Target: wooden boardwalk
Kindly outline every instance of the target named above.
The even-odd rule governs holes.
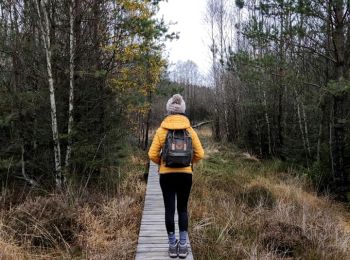
[[[151,162],[150,164],[147,188],[144,207],[139,236],[135,260],[145,260],[149,259],[160,260],[171,259],[168,255],[168,239],[164,221],[164,204],[161,189],[159,184],[158,167],[157,165]],[[177,239],[179,235],[178,226],[178,217],[176,211],[175,216],[175,226]],[[193,260],[192,250],[189,243],[189,254],[185,259]]]

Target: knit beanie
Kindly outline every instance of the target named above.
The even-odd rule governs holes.
[[[169,99],[166,105],[166,109],[168,114],[177,114],[181,113],[184,114],[186,109],[185,101],[184,101],[182,96],[179,94],[175,94]]]

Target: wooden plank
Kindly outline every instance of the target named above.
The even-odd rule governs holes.
[[[162,226],[155,227],[152,225],[148,225],[146,226],[145,224],[144,228],[143,226],[141,230],[140,228],[140,234],[141,234],[146,231],[151,232],[155,231],[157,232],[161,231],[163,235],[166,234],[166,228],[164,227],[160,227]]]
[[[147,237],[139,237],[138,243],[141,244],[167,244],[168,242],[167,238],[164,236],[160,236],[162,237],[151,237],[153,238]]]
[[[168,249],[168,244],[160,244],[156,245],[152,244],[141,244],[138,246],[138,250],[143,250],[145,249],[152,250],[152,249],[157,250],[164,249],[162,250],[167,249]]]
[[[140,244],[137,250],[137,252],[152,251],[154,252],[159,251],[167,251],[168,249],[168,244],[161,244],[157,245],[151,244]],[[189,248],[189,252],[192,252],[191,248]]]
[[[163,222],[164,223],[165,218],[164,214],[157,214],[157,212],[144,212],[143,215],[143,220],[147,220],[151,218],[155,220],[159,220]],[[176,215],[174,217],[176,222],[178,220],[178,216]]]
[[[144,223],[142,222],[147,222],[147,223],[149,222],[161,224],[163,226],[165,226],[164,221],[164,219],[160,220],[162,219],[142,219],[141,222]]]
[[[163,212],[151,211],[144,211],[143,214],[143,216],[154,216],[156,218],[164,218],[164,214]]]
[[[145,231],[158,231],[165,232],[165,233],[162,233],[163,235],[166,234],[166,230],[166,228],[162,226],[158,226],[154,227],[153,225],[144,225],[140,230],[140,234]],[[179,234],[178,228],[176,228],[175,233],[178,234]]]
[[[149,245],[143,245],[143,247],[139,247],[137,251],[137,253],[141,253],[154,252],[165,252],[163,251],[167,252],[168,248],[168,245],[164,245],[163,247],[156,247],[151,244]],[[191,252],[190,248],[189,251],[190,252]]]
[[[166,237],[166,233],[163,232],[166,232],[166,228],[162,226],[159,226],[161,225],[155,227],[151,225],[147,225],[147,226],[141,228],[140,231],[140,235],[145,233],[146,232],[161,232],[161,235],[165,235]]]
[[[156,207],[157,205],[155,204],[150,206],[148,204],[147,208],[145,205],[143,213],[144,212],[149,212],[162,213],[163,216],[165,216],[165,210],[164,208],[160,208],[158,204],[158,207]]]
[[[168,257],[170,256],[165,257],[159,256],[142,256],[136,255],[136,260],[146,260],[144,259],[151,260],[167,260],[172,259]],[[192,255],[188,255],[186,258],[186,260],[193,260],[193,256]],[[175,257],[174,259],[176,259]]]
[[[149,230],[151,231],[142,230],[139,235],[139,237],[152,237],[157,236],[162,237],[166,236],[166,231],[164,230]]]

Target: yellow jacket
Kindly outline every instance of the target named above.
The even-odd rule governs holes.
[[[165,118],[156,132],[154,137],[150,148],[148,154],[149,158],[156,164],[160,165],[159,172],[161,174],[172,173],[177,172],[192,173],[192,168],[191,166],[180,168],[174,168],[166,167],[160,155],[161,150],[164,144],[167,135],[168,129],[174,130],[181,129],[186,129],[189,133],[192,139],[193,151],[193,158],[192,163],[196,162],[204,158],[204,151],[201,144],[197,134],[190,125],[190,123],[187,117],[179,114],[175,115],[170,115]]]

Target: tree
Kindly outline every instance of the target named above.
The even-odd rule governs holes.
[[[220,118],[220,126],[226,126],[226,135],[220,133],[220,137],[236,143],[262,156],[276,156],[286,161],[296,161],[302,164],[312,172],[311,178],[321,187],[330,187],[342,201],[346,199],[348,192],[348,166],[344,163],[349,154],[346,134],[349,126],[346,116],[350,108],[348,104],[349,60],[347,46],[350,41],[350,36],[346,27],[350,19],[347,2],[343,1],[293,1],[289,0],[277,1],[236,1],[236,12],[246,14],[233,29],[243,37],[238,37],[236,45],[228,46],[221,43],[230,42],[221,37],[223,29],[232,25],[224,23],[219,8],[225,2],[220,0],[208,1],[210,9],[208,13],[211,35],[210,39],[216,78],[215,88],[224,96],[217,95],[218,100],[225,104],[222,111],[217,111],[215,117]],[[233,139],[228,133],[232,128],[237,135]],[[227,104],[239,104],[239,108]]]
[[[52,66],[52,55],[50,35],[50,22],[48,17],[47,8],[48,2],[36,0],[35,3],[38,16],[39,20],[39,25],[44,49],[46,58],[47,73],[49,90],[50,96],[51,120],[52,136],[54,145],[55,167],[55,179],[57,188],[62,188],[63,183],[64,179],[62,172],[61,157],[61,151],[59,137],[57,117],[56,106],[55,90],[53,77]]]
[[[155,18],[158,8],[159,1],[120,0],[116,1],[67,0],[63,1],[39,0],[27,1],[18,0],[0,3],[0,132],[0,166],[1,180],[7,181],[7,176],[14,181],[19,177],[29,183],[50,186],[63,187],[64,179],[77,177],[88,183],[92,177],[117,165],[125,137],[133,132],[129,130],[138,119],[130,107],[134,106],[142,113],[143,145],[147,145],[147,125],[150,103],[149,94],[154,92],[164,66],[164,62],[161,55],[163,41],[175,35],[167,33],[167,27],[163,21]]]

